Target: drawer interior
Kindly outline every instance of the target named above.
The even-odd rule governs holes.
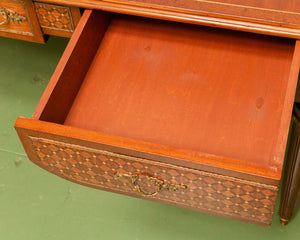
[[[96,31],[82,30],[81,34],[87,34],[84,42],[73,46],[73,52],[69,54],[70,60],[65,71],[74,72],[80,71],[80,74],[73,74],[73,80],[66,80],[63,73],[51,91],[46,102],[42,99],[35,115],[41,120],[126,138],[167,146],[176,149],[182,149],[235,159],[267,168],[277,152],[279,137],[282,131],[288,131],[288,126],[282,126],[286,98],[295,48],[295,40],[251,34],[164,21],[119,15],[104,17],[101,23],[94,23]],[[89,57],[90,63],[83,62]]]

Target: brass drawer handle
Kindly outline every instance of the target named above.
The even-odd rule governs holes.
[[[147,174],[136,173],[132,174],[124,174],[116,173],[114,178],[123,178],[128,179],[129,183],[133,186],[134,190],[143,196],[154,196],[156,195],[163,189],[167,191],[174,192],[178,190],[188,189],[186,185],[179,184],[175,184],[168,181],[158,179],[158,178],[151,176]],[[152,185],[156,187],[156,191],[149,193],[143,190],[141,186],[139,184],[139,176],[144,175],[151,184]]]
[[[5,9],[2,7],[0,7],[0,13],[4,18],[4,19],[1,23],[0,21],[0,25],[2,25],[6,23],[9,23],[10,21],[18,23],[24,21],[26,21],[26,17],[22,16],[17,13],[10,10]]]

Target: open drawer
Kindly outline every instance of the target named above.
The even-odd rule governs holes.
[[[31,119],[19,117],[15,126],[30,160],[46,170],[68,180],[91,187],[115,192],[218,215],[262,225],[270,225],[280,180],[294,96],[300,65],[300,46],[295,40],[251,34],[121,15],[116,15],[98,11],[86,11],[76,29],[38,106]]]

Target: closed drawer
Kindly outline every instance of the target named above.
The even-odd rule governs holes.
[[[8,37],[13,38],[30,41],[42,43],[44,42],[43,36],[36,16],[34,7],[32,1],[28,0],[4,0],[0,2],[0,36]]]
[[[119,15],[111,15],[104,12],[86,11],[77,27],[61,60],[31,119],[20,117],[15,126],[30,160],[46,170],[68,180],[87,186],[160,202],[267,226],[271,222],[280,179],[294,95],[300,66],[299,43],[294,40],[256,35]]]
[[[63,6],[52,4],[38,2],[34,2],[35,7],[40,26],[44,34],[54,35],[66,37],[71,37],[79,21],[81,16],[79,8],[67,6]]]

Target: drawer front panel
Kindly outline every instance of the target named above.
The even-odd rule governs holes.
[[[25,6],[23,2],[21,1],[17,1],[5,0],[0,2],[0,27],[1,31],[14,32],[16,32],[26,34],[32,34],[32,33],[26,12]]]
[[[80,17],[80,13],[79,9],[74,7],[62,6],[44,3],[36,2],[34,4],[40,25],[42,28],[44,33],[47,34],[62,36],[71,36],[75,29],[79,21]]]
[[[100,150],[34,137],[30,137],[30,141],[38,160],[37,164],[48,171],[77,183],[96,188],[118,192],[148,199],[195,210],[202,211],[264,225],[270,225],[277,196],[278,187],[274,186],[262,184],[206,172],[139,158],[132,157]]]
[[[26,40],[37,42],[44,42],[42,34],[38,24],[33,5],[31,1],[27,0],[4,0],[0,2],[0,36],[2,36]]]

